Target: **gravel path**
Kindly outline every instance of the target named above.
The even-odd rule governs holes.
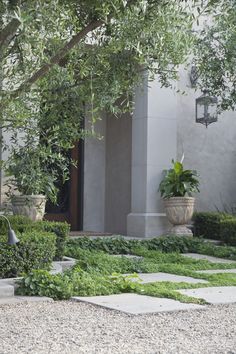
[[[36,354],[40,353],[71,354],[87,353],[92,354],[104,353],[109,354],[123,353],[142,354],[166,353],[171,354],[187,353],[191,354],[218,353],[224,353],[231,354],[236,353],[236,304],[216,306],[212,306],[203,310],[199,310],[170,313],[147,315],[132,316],[100,308],[87,304],[72,302],[57,302],[53,303],[35,303],[0,306],[0,354],[20,354],[29,353]]]

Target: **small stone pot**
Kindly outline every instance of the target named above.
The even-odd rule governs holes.
[[[12,210],[14,215],[21,215],[29,217],[32,221],[37,221],[42,220],[45,213],[46,199],[47,198],[43,195],[21,195],[17,196],[13,196],[11,201],[12,203]]]
[[[166,215],[168,219],[173,226],[170,230],[169,233],[176,235],[180,235],[191,236],[193,235],[192,232],[187,226],[191,219],[193,215],[195,198],[189,197],[173,197],[168,199],[164,200],[164,203],[166,211]]]

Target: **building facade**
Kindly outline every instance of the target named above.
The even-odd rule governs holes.
[[[85,142],[84,157],[84,205],[83,210],[84,230],[112,232],[127,235],[141,237],[147,237],[164,234],[169,226],[164,213],[163,202],[158,191],[163,169],[170,168],[172,159],[180,159],[184,153],[184,168],[196,169],[200,177],[200,193],[196,195],[196,210],[201,211],[234,211],[236,204],[236,116],[235,112],[225,112],[219,116],[218,121],[207,128],[195,122],[195,99],[202,94],[191,87],[189,73],[181,68],[179,82],[174,89],[161,88],[157,80],[149,83],[147,75],[143,78],[143,86],[135,92],[135,109],[132,117],[127,115],[117,118],[107,115],[97,125],[97,129],[105,138],[99,141],[88,138]],[[178,89],[186,94],[177,93]]]
[[[188,72],[181,68],[180,73],[180,79],[175,88],[161,88],[157,80],[149,82],[147,73],[143,77],[143,85],[135,91],[135,109],[133,115],[125,114],[119,118],[106,114],[96,124],[95,128],[101,139],[89,137],[75,149],[79,149],[79,170],[73,173],[70,185],[68,209],[65,218],[74,225],[72,229],[99,232],[108,232],[125,235],[141,237],[148,237],[160,235],[166,232],[170,226],[167,221],[158,189],[162,176],[162,170],[171,167],[171,159],[180,159],[184,153],[184,167],[197,170],[200,177],[200,194],[196,195],[196,210],[233,210],[236,205],[236,117],[234,112],[225,112],[219,117],[218,122],[211,125],[206,129],[203,125],[195,124],[195,100],[201,93],[191,88]],[[2,204],[5,199],[4,176],[1,176],[1,192]],[[177,89],[187,91],[184,95],[177,93]],[[54,212],[52,218],[60,220]],[[84,123],[89,127],[89,119]],[[3,158],[7,157],[6,152]]]

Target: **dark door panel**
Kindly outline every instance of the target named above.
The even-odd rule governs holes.
[[[46,207],[46,213],[44,219],[52,221],[65,221],[71,224],[71,230],[77,231],[82,230],[83,226],[82,224],[83,222],[82,218],[83,212],[83,141],[81,140],[80,142],[76,143],[74,148],[71,151],[71,158],[77,162],[77,167],[71,166],[70,173],[70,180],[65,182],[64,185],[58,178],[58,200],[57,205],[53,205],[50,201],[47,202]]]

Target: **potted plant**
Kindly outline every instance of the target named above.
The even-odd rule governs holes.
[[[192,231],[186,226],[191,219],[193,214],[195,198],[192,197],[192,193],[199,192],[199,184],[197,172],[193,170],[185,170],[181,162],[172,160],[173,168],[164,171],[164,176],[159,186],[159,190],[163,198],[167,217],[170,222],[173,226],[170,232],[177,235],[192,235]]]
[[[56,204],[58,189],[56,183],[59,174],[63,176],[65,182],[69,177],[69,170],[67,157],[59,152],[53,152],[50,146],[41,145],[39,143],[36,145],[29,145],[13,147],[7,160],[4,165],[5,172],[8,177],[7,182],[9,189],[8,195],[11,201],[13,213],[28,216],[32,221],[42,220],[45,212],[45,207],[47,199]]]

